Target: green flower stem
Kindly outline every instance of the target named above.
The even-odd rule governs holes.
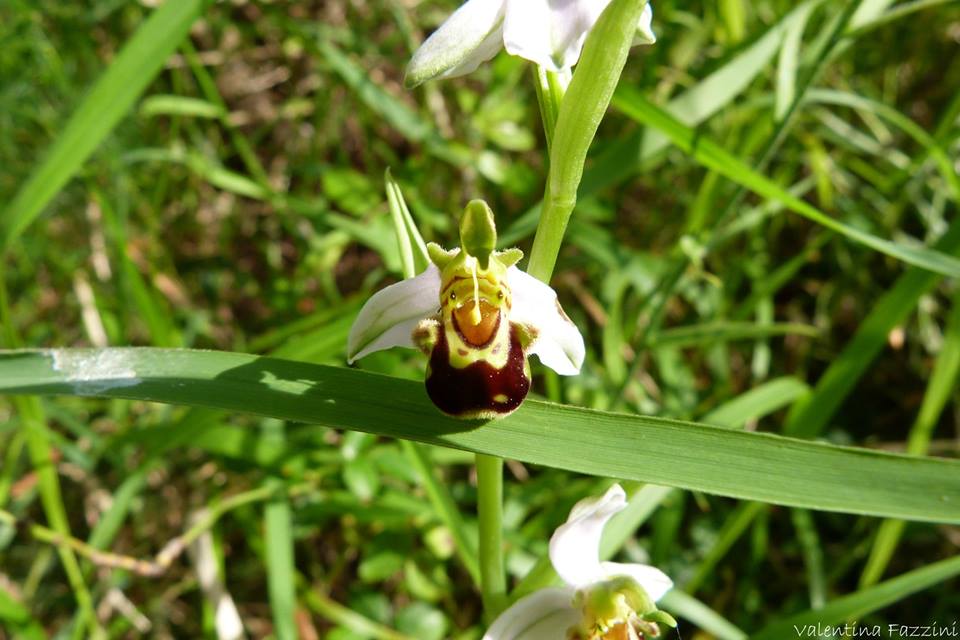
[[[294,546],[292,506],[284,491],[284,481],[279,475],[271,475],[265,479],[264,486],[274,494],[263,508],[264,554],[267,572],[267,591],[274,628],[274,635],[279,640],[293,640],[297,638],[296,621],[296,596],[293,576],[296,564]],[[274,419],[264,420],[262,435],[264,442],[283,448],[287,441],[284,422]]]
[[[479,542],[481,587],[485,616],[492,621],[502,609],[506,601],[506,581],[504,565],[502,538],[502,523],[503,459],[496,457],[477,453],[476,462],[478,490]]]
[[[587,37],[579,63],[558,111],[550,152],[550,166],[544,198],[544,204],[526,271],[546,283],[550,280],[569,218],[574,208],[588,150],[617,85],[636,31],[636,26],[647,0],[613,0],[605,10]]]
[[[527,272],[545,283],[550,281],[569,218],[575,206],[587,152],[618,83],[636,32],[636,27],[647,0],[614,0],[606,9],[588,36],[575,74],[568,85],[564,78],[538,67],[535,85],[549,151],[550,163],[542,210],[530,256]],[[489,602],[494,596],[488,595],[487,561],[484,509],[484,486],[480,472],[482,455],[477,455],[477,468],[481,494],[480,545],[482,575],[484,579],[484,605],[489,615],[491,608]],[[534,580],[555,575],[546,557],[538,567]],[[502,553],[499,539],[500,503],[497,497],[497,552]],[[502,483],[502,461],[496,471],[496,483]],[[498,562],[502,577],[502,561]]]

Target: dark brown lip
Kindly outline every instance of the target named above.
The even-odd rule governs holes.
[[[530,381],[526,369],[526,360],[515,326],[510,325],[508,357],[504,366],[498,369],[485,361],[475,361],[460,369],[454,368],[450,362],[450,351],[444,332],[440,333],[437,343],[430,356],[430,368],[425,380],[427,394],[442,413],[460,418],[490,420],[507,415],[519,407],[529,391]],[[507,400],[495,401],[496,396],[505,396]]]

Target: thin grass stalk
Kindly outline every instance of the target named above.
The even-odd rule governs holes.
[[[907,453],[915,455],[926,455],[936,425],[954,390],[960,373],[960,293],[953,298],[951,312],[947,322],[943,348],[938,357],[924,396],[920,411],[909,433],[907,444]],[[859,588],[869,587],[879,582],[895,552],[905,525],[903,520],[884,520],[879,527],[860,577]]]
[[[56,466],[54,462],[42,406],[38,398],[15,396],[12,401],[21,419],[21,428],[32,465],[38,477],[39,490],[44,513],[51,527],[60,535],[70,537],[70,529]],[[75,555],[70,549],[58,546],[57,550],[79,609],[77,622],[72,631],[72,638],[81,638],[88,629],[93,638],[103,638],[105,633],[96,616],[91,595],[87,587]],[[11,347],[20,347],[20,339],[14,326],[10,311],[5,269],[0,262],[0,323],[2,327],[4,342]]]
[[[798,83],[798,87],[793,99],[776,125],[754,167],[758,171],[762,171],[785,140],[796,121],[796,113],[808,90],[823,71],[832,51],[843,39],[843,34],[858,4],[852,0],[847,2],[823,48],[817,53],[813,65]],[[632,345],[643,344],[649,341],[650,336],[658,331],[662,323],[667,303],[690,263],[690,257],[679,251],[676,257],[657,286],[655,294],[647,298],[646,305],[650,305],[649,317]],[[736,212],[749,190],[739,185],[734,194],[700,241],[707,253],[716,248],[717,239],[714,232]],[[621,399],[625,397],[626,388],[635,377],[644,359],[638,355],[629,365],[628,374],[612,398]]]

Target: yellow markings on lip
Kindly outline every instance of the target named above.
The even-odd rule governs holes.
[[[474,292],[474,304],[470,318],[473,325],[479,325],[483,318],[480,307],[479,282],[477,273],[478,261],[472,257],[468,259],[472,276]]]
[[[442,297],[454,285],[464,280],[473,279],[473,275],[454,275],[447,280],[443,285],[440,294]],[[476,275],[479,282],[489,285],[493,287],[498,287],[501,283],[501,279],[489,272],[485,273],[478,272]]]

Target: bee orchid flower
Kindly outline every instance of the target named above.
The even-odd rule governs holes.
[[[482,640],[638,640],[659,635],[659,625],[676,626],[674,619],[653,604],[672,587],[672,580],[657,569],[648,565],[601,562],[599,548],[603,528],[611,517],[626,507],[626,496],[620,485],[614,485],[602,496],[583,499],[573,507],[566,522],[555,531],[549,544],[549,557],[564,586],[541,589],[519,600],[496,619],[485,634]]]
[[[472,72],[482,63],[492,58],[503,48],[509,53],[530,60],[550,71],[567,72],[577,62],[587,35],[611,0],[466,0],[423,44],[415,53],[408,66],[405,81],[408,86],[416,86],[429,79],[456,77]],[[652,9],[648,2],[638,23],[636,43],[651,44],[657,40],[651,29]]]
[[[493,215],[484,201],[474,200],[467,205],[460,224],[461,248],[448,251],[431,242],[427,247],[431,263],[422,274],[387,287],[373,295],[362,308],[348,336],[348,363],[373,352],[398,346],[417,348],[429,357],[425,385],[432,402],[445,414],[467,419],[491,419],[505,416],[518,408],[527,394],[531,380],[528,356],[537,355],[541,362],[563,376],[579,374],[586,350],[581,334],[562,309],[552,288],[514,266],[524,256],[518,248],[495,252],[496,232]]]

